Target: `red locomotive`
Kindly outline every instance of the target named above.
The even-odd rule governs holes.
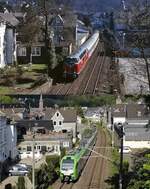
[[[99,32],[97,31],[82,45],[81,46],[78,50],[69,56],[67,58],[64,64],[64,77],[67,78],[77,78],[78,76],[85,66],[87,62],[91,56],[97,45],[99,41]]]

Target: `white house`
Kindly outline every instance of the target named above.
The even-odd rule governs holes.
[[[7,129],[6,118],[4,114],[0,113],[0,162],[2,162],[6,160],[8,156],[7,153]]]
[[[16,38],[15,27],[18,25],[19,21],[10,13],[0,13],[0,68],[4,68],[6,65],[10,65],[14,63],[15,60],[16,62]]]
[[[17,140],[17,133],[15,125],[12,124],[7,122],[7,120],[6,116],[2,113],[0,111],[0,162],[4,162],[5,160],[9,158],[14,159],[17,155],[17,146],[16,148]]]
[[[100,107],[90,107],[92,108],[87,108],[87,109],[84,114],[85,118],[92,121],[93,122],[100,122],[103,117],[105,112],[104,108]]]
[[[77,115],[76,110],[72,109],[65,108],[61,108],[57,109],[47,108],[44,113],[45,113],[45,119],[47,120],[51,120],[54,128],[54,131],[58,132],[61,131],[73,132],[73,142],[77,141],[76,140],[77,132]]]
[[[111,121],[112,126],[116,126],[115,127],[117,131],[118,123],[119,123],[123,124],[124,130],[124,146],[128,146],[131,148],[150,148],[150,129],[148,128],[150,117],[150,111],[148,107],[144,104],[121,104],[112,108]]]

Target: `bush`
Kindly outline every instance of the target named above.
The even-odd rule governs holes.
[[[25,189],[25,182],[24,177],[19,176],[21,177],[18,178],[18,189]]]
[[[60,160],[59,156],[54,155],[52,156],[46,156],[46,161],[48,165],[52,165],[50,164],[54,165],[55,168],[59,166],[59,158]]]

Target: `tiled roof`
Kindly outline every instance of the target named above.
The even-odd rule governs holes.
[[[128,141],[150,141],[150,129],[146,128],[146,124],[144,125],[138,124],[134,125],[136,124],[129,124],[124,126],[125,130],[125,140]]]
[[[18,128],[25,127],[27,129],[34,127],[43,127],[49,130],[53,131],[54,129],[54,128],[51,121],[49,120],[20,120],[17,122],[17,126]]]
[[[120,104],[116,105],[116,106],[112,108],[112,113],[114,117],[125,117],[126,115],[126,105],[124,104]]]
[[[14,17],[12,13],[0,13],[0,16],[1,20],[2,20],[8,23],[13,26],[17,26],[19,23],[19,21]]]
[[[127,110],[127,119],[135,119],[135,118],[137,119],[146,118],[150,116],[150,112],[147,107],[146,105],[142,104],[129,104],[126,106]]]
[[[57,110],[58,111],[59,111],[64,118],[64,122],[76,122],[77,118],[77,114],[75,110],[71,109],[65,109],[63,108],[57,109],[48,108],[44,111],[45,115],[45,119],[49,119],[50,120]]]

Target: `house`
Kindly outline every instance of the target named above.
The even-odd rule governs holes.
[[[33,154],[32,150],[33,142],[33,133],[34,135],[34,139],[35,143],[34,147],[35,151],[35,158],[39,158],[42,157],[42,154],[53,155],[60,155],[61,153],[61,149],[64,148],[69,151],[72,147],[73,143],[72,144],[72,139],[73,137],[71,132],[69,133],[58,132],[52,131],[52,128],[50,122],[46,122],[41,120],[36,121],[34,120],[31,121],[28,121],[24,126],[24,128],[20,123],[18,129],[21,131],[18,131],[18,151],[19,149],[21,159],[28,158],[32,158]],[[23,129],[25,128],[26,130]]]
[[[0,146],[1,144],[0,149],[0,161],[4,161],[8,158],[15,159],[17,155],[16,145],[17,139],[17,135],[16,128],[15,124],[9,121],[5,115],[1,111],[0,114]]]
[[[5,12],[7,13],[0,13],[0,68],[4,68],[7,65],[12,65],[16,60],[16,27],[19,23],[19,21],[12,15],[14,14],[9,13]]]
[[[77,126],[77,115],[76,110],[67,108],[61,108],[57,109],[47,108],[44,113],[45,113],[44,119],[45,118],[47,120],[51,120],[54,128],[54,131],[59,132],[59,131],[63,131],[72,132],[73,134],[73,142],[77,141],[76,140]]]
[[[7,118],[4,113],[0,112],[0,180],[1,180],[5,162],[9,159],[15,159],[18,153],[17,152],[17,133],[15,124],[7,120]]]
[[[71,53],[74,49],[79,47],[80,46],[85,42],[89,35],[89,31],[87,27],[85,27],[84,23],[76,18],[78,17],[69,12],[66,13],[61,15],[59,14],[56,15],[51,19],[50,26],[53,33],[52,39],[55,46],[61,46],[62,42],[66,42],[69,41],[72,45],[72,50],[69,52]]]
[[[106,111],[104,109],[100,107],[95,107],[97,108],[94,107],[90,107],[92,108],[87,108],[87,109],[84,114],[84,117],[87,119],[92,121],[93,122],[100,122],[100,121],[104,115],[104,111]]]
[[[150,131],[148,127],[149,126],[149,122],[150,112],[149,107],[148,107],[144,104],[121,104],[112,108],[112,113],[111,122],[112,126],[114,126],[118,131],[118,124],[122,124],[124,128],[124,146],[128,146],[132,148],[150,148]]]

